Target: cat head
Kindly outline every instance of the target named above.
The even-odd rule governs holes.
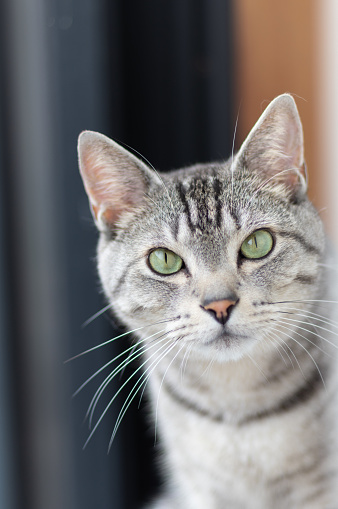
[[[98,249],[98,268],[104,290],[117,316],[130,328],[138,328],[140,338],[165,333],[167,339],[182,345],[188,345],[206,356],[217,354],[222,359],[237,359],[260,343],[271,330],[283,306],[293,306],[289,302],[308,300],[316,294],[320,275],[318,262],[323,251],[324,239],[320,220],[306,196],[307,180],[305,167],[302,126],[294,99],[285,93],[271,103],[253,128],[237,154],[226,162],[198,165],[161,175],[116,143],[101,134],[85,131],[79,137],[79,166],[95,222],[100,233]]]

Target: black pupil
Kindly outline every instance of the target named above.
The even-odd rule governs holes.
[[[167,260],[167,254],[165,251],[165,263],[167,264],[168,263]]]
[[[254,241],[257,249],[258,245],[257,247],[257,240],[255,235],[254,237]]]

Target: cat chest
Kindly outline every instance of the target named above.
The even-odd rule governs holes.
[[[185,407],[173,399],[164,391],[158,403],[158,416],[159,430],[162,435],[172,465],[183,472],[194,472],[197,479],[204,471],[212,479],[220,479],[223,483],[227,480],[233,485],[240,479],[240,483],[254,486],[258,483],[271,483],[294,472],[299,472],[311,466],[322,455],[323,429],[319,420],[313,419],[313,409],[303,407],[281,414],[239,425],[231,424]]]

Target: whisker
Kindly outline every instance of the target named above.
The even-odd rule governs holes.
[[[139,341],[133,345],[131,350],[128,355],[125,366],[124,365],[122,369],[120,372],[119,377],[121,381],[121,377],[122,378],[125,371],[125,370],[130,363],[131,362],[133,361],[133,356],[135,351],[138,347],[141,342],[142,341]],[[156,339],[158,339],[162,336],[158,336],[160,337]]]
[[[297,316],[302,316],[306,318],[312,318],[323,323],[325,323],[332,326],[336,328],[338,328],[338,322],[334,320],[328,318],[323,315],[316,313],[300,308],[285,308],[285,310],[281,310],[277,312],[283,313],[290,314]],[[301,311],[302,313],[295,313],[295,311]],[[288,309],[291,311],[286,311]],[[301,314],[303,313],[307,313],[305,314]]]
[[[146,388],[146,386],[145,385],[141,393],[139,400],[139,405],[137,406],[140,406],[141,402],[142,399]],[[176,339],[175,339],[174,343],[176,343],[180,340],[182,340],[182,339],[187,337],[190,334],[186,334],[183,336],[181,336]],[[190,351],[193,346],[193,344],[190,345]],[[183,326],[182,328],[184,328]]]
[[[145,360],[129,377],[122,385],[110,400],[105,409],[101,414],[95,425],[89,435],[83,447],[83,449],[85,449],[99,425],[102,421],[107,412],[118,395],[129,382],[136,374],[138,372],[139,372],[148,361],[149,360]],[[163,348],[163,344],[155,353],[155,354]],[[168,345],[166,343],[164,346]],[[169,339],[168,342],[170,341]],[[154,355],[153,353],[152,356]]]
[[[230,172],[231,170],[231,210],[233,210],[233,195],[234,175],[233,177],[234,169],[234,150],[236,137],[238,124],[240,108],[239,107],[237,114],[235,125],[233,138],[232,142],[231,161]]]
[[[214,364],[216,360],[216,356],[213,356],[210,360],[207,365],[203,371],[200,375],[198,379],[199,380],[203,378],[210,370],[212,365]]]
[[[288,338],[291,339],[293,337],[285,332],[281,331],[278,329],[271,327],[270,326],[270,330],[272,329],[277,337],[283,342],[293,356],[302,375],[305,380],[306,380],[306,378],[302,368],[295,354],[289,345],[281,338],[280,339],[280,334],[282,334]]]
[[[124,403],[116,420],[114,428],[111,437],[108,448],[108,453],[114,440],[118,429],[122,421],[125,414],[142,386],[146,384],[150,377],[152,373],[159,363],[175,346],[176,342],[168,345],[169,341],[164,345],[166,347],[165,351],[161,354],[159,358],[155,359],[140,376],[129,393]],[[156,355],[159,350],[157,350],[152,356]],[[149,369],[155,364],[152,370]],[[142,381],[143,377],[145,379]]]
[[[316,336],[320,339],[326,342],[338,350],[338,346],[323,336],[299,325],[296,325],[297,328]],[[311,326],[308,322],[290,319],[290,318],[283,317],[282,319],[281,319],[283,323],[285,323],[289,325],[293,325],[294,323],[299,324],[305,324]],[[307,338],[305,338],[308,342],[312,344],[322,351],[322,352],[327,354],[328,355],[325,351],[320,349],[320,347],[316,344],[312,342]],[[315,326],[326,331],[330,332],[335,335],[338,335],[338,334],[328,330],[320,326],[317,325]]]
[[[181,381],[183,381],[184,376],[187,365],[188,359],[190,355],[192,348],[193,350],[194,343],[190,343],[187,348],[182,361],[181,364],[180,369],[181,377]]]
[[[111,305],[113,304],[108,304],[100,310],[94,314],[82,324],[82,328],[84,328],[104,313],[113,306]]]
[[[258,370],[264,378],[265,379],[268,384],[269,382],[269,380],[263,371],[257,363],[247,351],[246,354],[250,360]]]
[[[156,346],[160,343],[171,334],[180,330],[184,328],[184,326],[166,332],[164,329],[153,334],[143,339],[138,341],[137,345],[138,347],[137,351],[132,354],[132,356],[128,355],[127,359],[124,359],[105,379],[101,384],[95,393],[88,408],[85,418],[86,420],[89,415],[89,427],[91,428],[93,416],[95,411],[95,409],[102,394],[106,388],[116,375],[123,372],[128,365],[141,356],[147,351]],[[154,336],[154,338],[149,345],[144,345],[144,343]],[[123,352],[124,353],[134,349],[136,345],[132,345],[132,346]],[[161,333],[164,332],[162,335],[155,338],[156,335]],[[156,341],[155,346],[153,343]]]
[[[137,345],[137,344],[131,346],[110,360],[104,365],[100,368],[83,383],[73,394],[72,397],[74,397],[81,392],[84,387],[100,373],[107,367],[111,364],[116,361],[123,356],[129,351],[134,350]],[[150,338],[151,336],[139,341],[138,344],[142,343]],[[164,330],[157,332],[160,333],[162,332],[166,329],[162,329]],[[122,362],[118,367],[121,366]]]
[[[335,336],[338,336],[338,333],[334,331],[320,325],[307,321],[297,319],[293,319],[285,316],[286,317],[282,317],[283,320],[288,320],[291,322],[296,322],[296,323],[308,325],[313,327],[317,330],[318,329],[323,330]],[[333,327],[338,328],[334,324],[328,323],[325,321],[321,319],[313,317],[298,313],[295,313],[285,312],[285,314],[295,316],[299,316],[307,318],[312,318],[310,319],[315,320],[326,323],[327,325],[331,325]],[[320,335],[316,332],[318,336],[318,337],[322,337]],[[332,346],[336,346],[332,343],[331,342]]]
[[[152,169],[160,181],[168,196],[172,209],[175,210],[169,193],[168,189],[165,184],[162,178],[159,173],[146,157],[142,155],[142,154],[132,147],[131,147],[125,143],[122,144],[124,145],[130,149],[132,151],[140,156]]]
[[[148,326],[143,326],[121,334],[121,335],[114,337],[105,342],[95,346],[63,362],[65,363],[65,364],[74,360],[80,357],[96,350],[102,347],[107,345],[116,340],[126,336],[142,329],[146,328]]]
[[[155,344],[145,345],[141,345],[131,358],[129,357],[121,362],[106,378],[101,384],[95,393],[88,408],[85,419],[89,417],[89,427],[91,428],[93,416],[97,405],[100,398],[106,388],[116,375],[125,369],[128,365],[141,356],[147,351],[156,346],[163,341],[167,337],[168,333],[165,332],[162,336],[155,339],[157,340],[163,337],[163,339]],[[143,343],[147,340],[156,335],[156,333],[141,341]]]
[[[279,347],[286,353],[285,349],[281,346],[276,338],[271,338],[272,331],[268,331],[264,336],[266,338],[268,338],[269,342],[277,351],[286,366],[288,365],[286,360],[279,348]],[[287,353],[287,355],[291,364],[291,359]]]
[[[327,390],[325,382],[323,376],[319,367],[317,363],[309,351],[299,342],[292,336],[291,335],[290,339],[298,344],[308,355],[311,359],[315,366],[318,372],[320,377],[323,384],[324,389]]]
[[[156,322],[151,323],[147,325],[140,327],[134,329],[123,333],[110,339],[107,341],[93,347],[70,358],[63,362],[66,364],[80,357],[96,350],[107,345],[116,340],[126,336],[135,332],[152,326],[161,324],[177,320],[180,317],[173,317],[175,318],[163,320]]]
[[[283,301],[269,302],[267,303],[272,305],[279,304],[284,304],[303,303],[323,303],[328,304],[326,303],[333,304],[338,304],[338,301],[329,300],[317,299],[312,299],[308,300],[304,299],[301,299],[297,300],[289,300]]]
[[[297,364],[299,365],[299,363],[297,358],[295,354],[291,348],[290,345],[286,344],[288,343],[282,339],[283,338],[278,337],[276,333],[274,334],[277,336],[277,340],[281,341],[283,344],[284,345],[280,345],[283,349],[288,357],[293,368],[294,369],[295,369],[292,358],[291,358],[286,349],[286,348],[289,350],[291,354],[294,358]],[[285,345],[285,347],[282,346]]]
[[[293,335],[289,335],[285,333],[284,334],[297,344],[306,352],[313,362],[319,374],[325,389],[326,391],[326,385],[321,372],[315,360],[308,350],[298,341],[295,339]],[[328,355],[328,354],[315,344],[308,339],[308,338],[301,334],[296,331],[293,330],[288,327],[279,324],[279,326],[291,331],[293,334],[297,334],[298,335],[313,345],[324,354]],[[306,378],[302,370],[301,371],[306,381]],[[279,332],[283,334],[283,331],[279,331]]]
[[[293,369],[295,369],[292,358],[291,358],[286,349],[287,347],[295,359],[297,362],[297,360],[294,353],[288,344],[281,338],[278,335],[274,330],[270,330],[269,333],[273,335],[279,347],[282,348],[282,349],[288,358]],[[279,343],[280,340],[283,344],[283,345]]]
[[[325,355],[329,357],[331,357],[330,355],[317,344],[312,341],[307,337],[296,330],[295,330],[290,327],[293,324],[289,324],[285,321],[283,326],[280,322],[278,325],[283,328],[304,339],[310,344],[320,351]],[[308,330],[305,331],[315,336],[319,336],[316,333]],[[298,328],[302,329],[301,327],[295,326]],[[291,339],[293,339],[293,336],[290,336]]]
[[[166,369],[162,378],[158,392],[157,399],[155,415],[155,427],[154,440],[155,444],[157,440],[157,434],[158,414],[159,400],[161,391],[164,381],[165,378],[170,367],[179,354],[186,345],[184,343],[179,349],[171,360]],[[175,342],[177,343],[179,339],[182,339],[180,338]]]

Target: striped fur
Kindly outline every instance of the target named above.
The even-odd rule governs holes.
[[[163,449],[163,474],[167,481],[165,493],[150,506],[159,509],[331,509],[338,508],[336,445],[336,339],[334,277],[320,218],[306,197],[306,176],[303,155],[303,134],[295,103],[289,95],[283,95],[273,101],[251,132],[237,155],[226,162],[194,166],[159,176],[140,161],[110,140],[96,133],[83,133],[79,143],[80,168],[99,231],[98,266],[103,288],[116,316],[130,329],[137,329],[138,350],[145,358],[146,383],[151,398],[154,418]],[[241,253],[241,245],[248,236],[258,229],[267,229],[273,237],[273,249],[261,259],[246,259]],[[149,266],[149,253],[156,248],[166,248],[180,256],[185,264],[180,271],[169,276],[155,273]],[[235,303],[224,325],[202,307],[204,302],[220,301],[231,296]]]

